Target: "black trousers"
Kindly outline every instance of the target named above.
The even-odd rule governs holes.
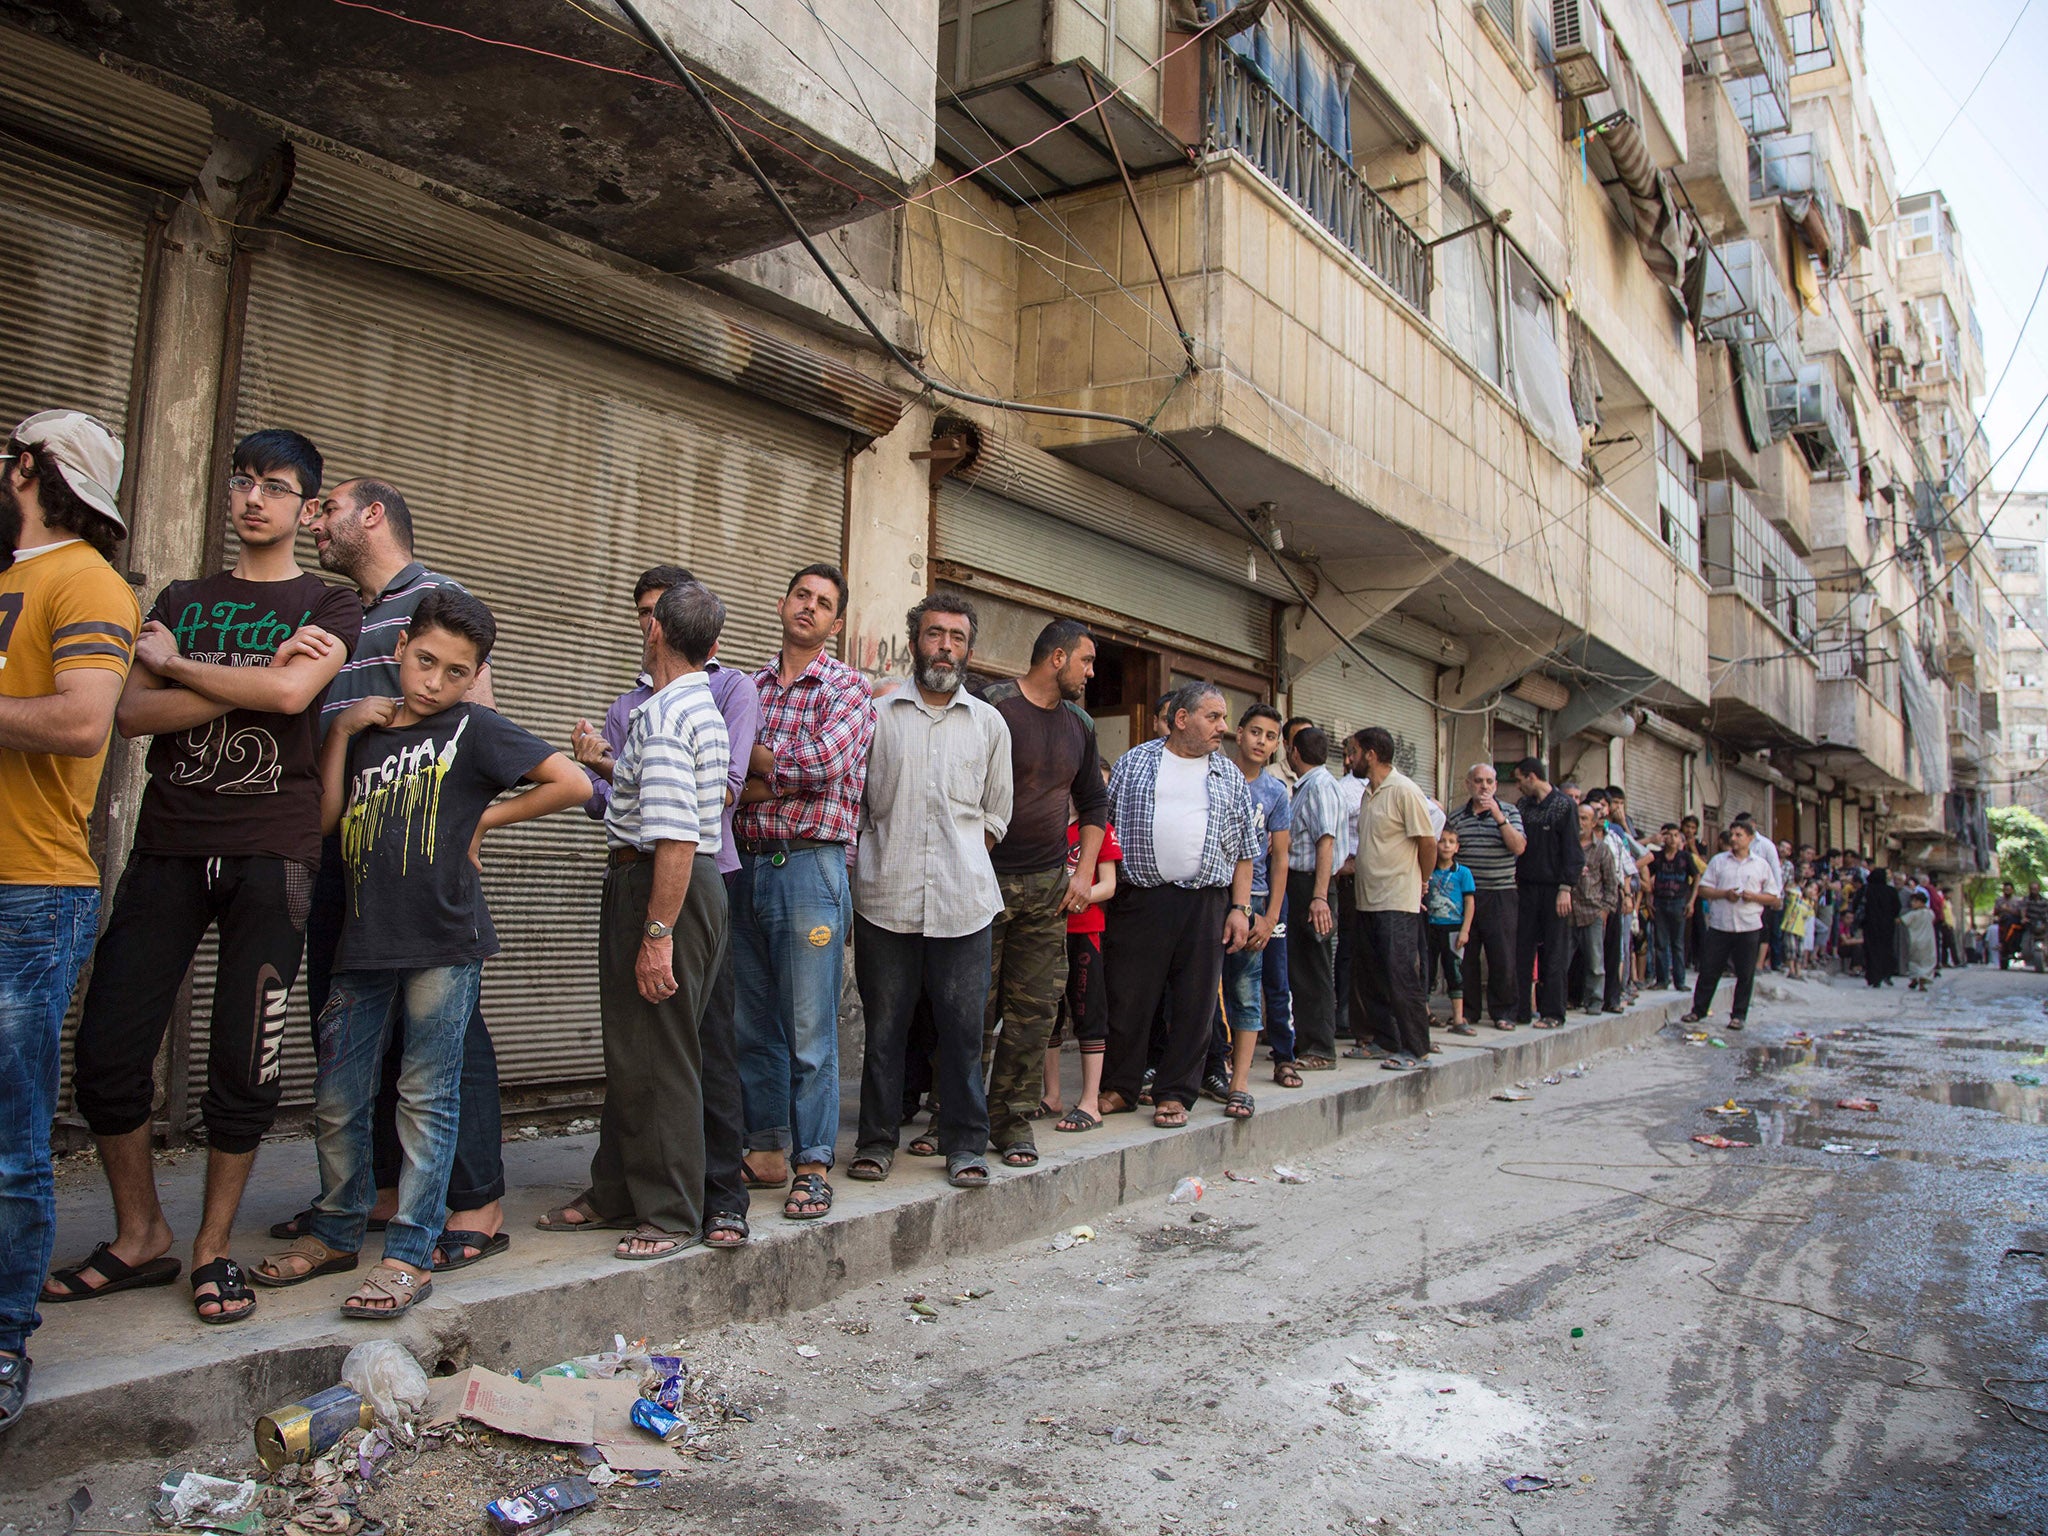
[[[1725,971],[1732,969],[1735,977],[1735,988],[1730,1017],[1737,1021],[1746,1020],[1763,932],[1759,930],[1729,932],[1709,926],[1705,931],[1700,959],[1701,965],[1694,992],[1693,1012],[1704,1018],[1709,1012],[1719,982]]]
[[[1481,1017],[1483,995],[1485,1015],[1498,1024],[1514,1018],[1515,939],[1518,916],[1518,894],[1514,888],[1476,891],[1474,913],[1469,940],[1462,965],[1465,1008],[1468,1021]]]
[[[1314,871],[1290,871],[1288,878],[1288,977],[1293,1006],[1296,1054],[1335,1058],[1338,1003],[1335,966],[1338,943],[1335,927],[1328,937],[1317,935],[1310,913],[1315,883]],[[1332,896],[1338,882],[1331,880]]]
[[[1653,983],[1682,987],[1686,964],[1686,914],[1683,900],[1658,900],[1653,902],[1652,915],[1653,930],[1652,959]]]
[[[1219,992],[1223,955],[1222,930],[1229,907],[1229,887],[1217,886],[1194,889],[1173,885],[1144,888],[1123,884],[1107,906],[1103,953],[1109,1012],[1102,1088],[1135,1105],[1146,1063],[1154,1020],[1165,1000],[1166,1023],[1154,1089],[1155,1103],[1173,1100],[1188,1108],[1196,1104]]]
[[[1623,974],[1621,961],[1624,924],[1634,920],[1617,910],[1607,916],[1602,943],[1602,959],[1604,974],[1604,989],[1601,1004],[1608,1009],[1620,1007],[1626,979]]]
[[[1350,1003],[1352,988],[1352,971],[1357,951],[1355,889],[1352,877],[1333,877],[1331,884],[1335,916],[1333,971],[1335,1010],[1333,1038],[1347,1038],[1363,1041],[1363,1029],[1355,1026]],[[1297,1032],[1297,1052],[1303,1055],[1317,1054],[1301,1043]],[[1328,1054],[1334,1058],[1334,1049]]]
[[[188,970],[209,926],[219,927],[219,957],[209,1030],[205,1088],[199,1104],[210,1147],[234,1154],[253,1152],[272,1124],[281,1093],[281,1065],[287,997],[299,971],[313,876],[304,866],[276,857],[169,856],[137,852],[130,857],[116,893],[108,928],[98,944],[75,1043],[76,1105],[96,1136],[126,1135],[150,1123],[154,1099],[154,1063]]]
[[[920,1000],[928,1001],[937,1043],[933,1059],[938,1106],[936,1136],[943,1155],[981,1155],[988,1145],[989,1117],[981,1069],[983,1035],[991,978],[992,924],[953,939],[898,933],[870,922],[856,913],[854,919],[854,972],[867,1024],[856,1154],[889,1158],[899,1145],[906,1043]]]
[[[460,1087],[461,1103],[457,1145],[446,1202],[451,1212],[480,1209],[505,1195],[500,1096],[495,1050],[478,1001],[467,1026]],[[324,840],[322,864],[315,880],[311,911],[306,922],[306,972],[308,1005],[315,1025],[317,1055],[317,1022],[325,1008],[347,900],[345,868],[338,835]],[[396,1129],[399,1077],[404,1041],[402,1028],[391,1030],[372,1122],[373,1170],[378,1190],[397,1187],[404,1158]]]
[[[1462,1000],[1464,990],[1461,963],[1455,947],[1456,936],[1459,930],[1456,925],[1426,924],[1427,951],[1426,996],[1433,993],[1439,974],[1443,980],[1447,997]]]
[[[736,989],[731,946],[728,942],[707,996],[699,1025],[705,1152],[704,1216],[723,1214],[745,1217],[751,1203],[742,1170],[745,1148],[745,1129],[741,1082],[738,1070],[735,1025]],[[739,872],[733,871],[721,875],[731,911],[730,894]]]
[[[1534,1016],[1553,1021],[1565,1018],[1565,985],[1570,962],[1571,918],[1557,914],[1555,885],[1520,888],[1517,922],[1516,1022],[1529,1023]]]
[[[1420,1060],[1428,1056],[1430,1045],[1423,966],[1422,916],[1419,912],[1360,911],[1357,918],[1361,952],[1354,967],[1354,1018],[1362,1019],[1376,1039],[1384,1035],[1391,1051]]]

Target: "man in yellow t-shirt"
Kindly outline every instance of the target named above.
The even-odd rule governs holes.
[[[37,1294],[51,1257],[55,1220],[50,1134],[58,1082],[60,1028],[73,990],[98,933],[99,877],[86,835],[117,704],[141,619],[138,600],[107,560],[127,533],[115,499],[122,471],[122,445],[102,423],[77,411],[45,411],[15,427],[0,461],[0,740],[0,1064],[0,1313],[0,1432],[23,1414],[29,1380],[28,1337],[38,1325]]]

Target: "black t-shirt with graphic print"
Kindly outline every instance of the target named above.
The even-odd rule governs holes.
[[[153,854],[215,857],[269,855],[316,867],[321,853],[318,753],[321,698],[296,715],[235,709],[201,727],[154,736],[147,758],[149,777],[138,816],[135,848]],[[172,631],[182,657],[232,667],[267,667],[282,642],[309,622],[334,634],[352,653],[362,628],[363,608],[355,592],[306,573],[279,582],[253,582],[225,573],[171,584],[158,596],[147,617]]]
[[[336,959],[336,970],[428,968],[484,960],[497,952],[498,942],[468,849],[484,809],[548,758],[556,749],[488,708],[462,702],[404,729],[374,728],[359,733],[349,742],[345,804],[339,831],[348,899]]]

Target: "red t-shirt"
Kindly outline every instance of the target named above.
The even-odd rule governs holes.
[[[1105,927],[1105,917],[1100,904],[1093,904],[1084,911],[1068,918],[1067,931],[1071,934],[1102,933]],[[1098,862],[1121,862],[1122,852],[1113,827],[1106,827],[1102,844],[1098,854]],[[1071,822],[1067,829],[1067,848],[1066,867],[1070,881],[1078,867],[1079,841],[1079,825]]]

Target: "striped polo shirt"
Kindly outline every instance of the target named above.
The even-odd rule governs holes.
[[[409,628],[417,606],[429,591],[446,586],[462,590],[460,584],[414,560],[401,569],[365,609],[359,642],[327,689],[321,715],[322,734],[341,711],[365,697],[397,697],[401,694],[400,669],[395,657],[396,647]]]
[[[1507,851],[1501,828],[1490,815],[1476,813],[1469,800],[1449,813],[1444,829],[1457,834],[1460,843],[1458,862],[1471,871],[1477,890],[1507,890],[1517,888],[1517,855]],[[1519,832],[1523,830],[1521,814],[1515,806],[1502,802],[1500,808],[1506,826]]]
[[[608,846],[652,853],[659,841],[694,843],[699,855],[715,855],[722,845],[721,826],[730,757],[729,738],[705,672],[697,670],[677,677],[632,711],[623,745],[616,757],[605,823]]]

